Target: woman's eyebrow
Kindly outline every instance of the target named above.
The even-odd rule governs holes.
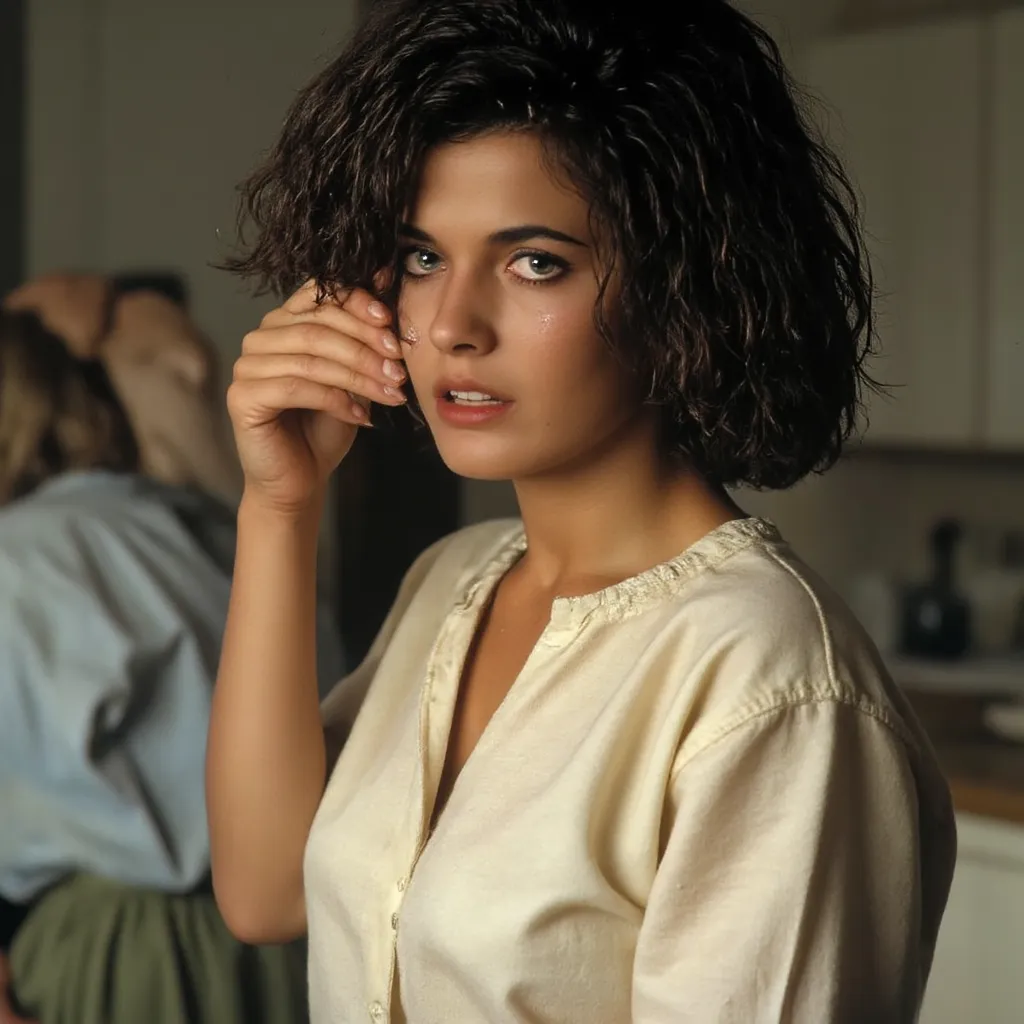
[[[529,224],[499,230],[488,237],[488,242],[494,244],[516,244],[539,238],[545,238],[555,241],[586,247],[586,243],[572,236],[543,225]],[[403,223],[401,227],[401,236],[430,245],[437,245],[436,240],[428,233],[408,223]]]

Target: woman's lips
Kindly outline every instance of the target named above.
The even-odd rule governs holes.
[[[439,417],[448,424],[459,427],[474,427],[489,424],[505,415],[514,403],[507,400],[491,398],[486,391],[471,389],[454,391],[447,389],[437,397],[437,406]]]

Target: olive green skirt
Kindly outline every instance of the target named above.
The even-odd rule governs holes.
[[[307,1021],[305,955],[302,944],[254,948],[239,943],[228,933],[209,890],[185,895],[168,895],[82,876],[60,884],[43,897],[19,929],[9,954],[13,989],[20,1007],[43,1024],[302,1024]]]

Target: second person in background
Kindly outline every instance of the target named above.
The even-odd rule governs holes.
[[[235,534],[232,512],[197,490],[157,482],[141,473],[140,448],[126,410],[100,361],[83,357],[32,313],[0,308],[0,1024],[31,1018],[40,1024],[300,1024],[307,1019],[303,947],[248,949],[227,932],[210,891],[202,760],[213,682],[229,598]],[[13,1017],[15,1001],[27,1017]]]

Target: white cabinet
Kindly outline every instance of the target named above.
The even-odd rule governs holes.
[[[959,853],[951,894],[940,932],[934,963],[919,1024],[1018,1024],[1024,1017],[1024,828],[970,815],[958,815]]]
[[[881,356],[869,366],[873,376],[891,387],[891,395],[870,400],[868,442],[953,447],[970,444],[976,432],[976,395],[982,366],[977,357],[981,319],[983,156],[982,138],[984,22],[974,18],[834,38],[815,46],[804,66],[808,86],[825,103],[825,132],[839,152],[862,197],[869,248],[878,291],[878,327]]]
[[[995,16],[991,21],[992,75],[991,152],[989,244],[989,309],[988,398],[985,408],[984,438],[989,447],[1024,449],[1024,10],[1017,9]]]

